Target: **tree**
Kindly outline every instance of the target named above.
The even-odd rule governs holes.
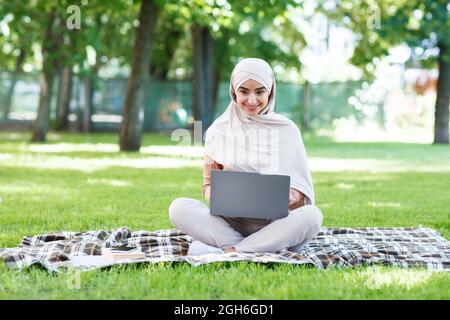
[[[184,37],[185,29],[185,25],[183,24],[183,20],[179,19],[179,15],[164,9],[160,13],[157,23],[155,35],[155,40],[152,46],[152,51],[150,69],[150,74],[155,78],[161,81],[167,80],[169,75],[169,71],[176,51],[180,43],[180,40]]]
[[[46,134],[48,130],[49,112],[49,106],[53,84],[56,57],[55,53],[57,44],[55,34],[55,21],[57,20],[56,9],[52,7],[46,7],[49,9],[43,11],[47,13],[47,18],[45,22],[46,26],[42,44],[42,53],[43,59],[42,72],[40,82],[40,91],[38,111],[32,133],[32,142],[42,142],[46,140]]]
[[[215,96],[214,88],[218,87],[214,84],[215,78],[214,66],[215,62],[214,53],[215,42],[213,30],[213,23],[215,27],[223,25],[227,14],[230,10],[228,2],[223,2],[219,5],[217,1],[191,0],[183,0],[181,1],[167,1],[164,7],[164,16],[167,21],[171,21],[172,29],[176,32],[181,29],[180,26],[184,29],[186,37],[191,40],[189,47],[190,50],[184,61],[185,68],[191,71],[192,89],[192,113],[195,120],[202,122],[202,127],[203,131],[212,123],[213,117],[213,108]],[[179,36],[181,33],[175,33]]]
[[[113,59],[122,66],[130,64],[131,56],[129,48],[133,46],[133,34],[134,30],[133,26],[137,23],[139,8],[136,1],[122,0],[107,2],[100,0],[95,1],[90,1],[88,6],[83,8],[83,26],[81,34],[79,32],[75,33],[76,50],[82,53],[81,58],[76,62],[79,70],[78,74],[82,81],[85,100],[84,98],[83,110],[79,110],[80,128],[82,131],[87,132],[91,130],[91,118],[92,114],[95,110],[93,99],[95,92],[99,86],[98,75],[103,66],[107,65]]]
[[[136,31],[131,68],[131,72],[128,78],[126,90],[120,130],[120,151],[139,151],[141,142],[142,126],[142,120],[141,118],[145,84],[148,83],[152,41],[153,41],[156,22],[160,9],[157,3],[152,0],[142,0],[139,18],[139,25]]]
[[[113,59],[122,66],[129,63],[131,54],[129,49],[132,45],[132,38],[133,26],[137,20],[138,6],[128,0],[118,0],[106,2],[102,1],[91,2],[81,6],[81,10],[80,29],[74,29],[64,34],[70,38],[65,47],[70,49],[70,54],[65,56],[64,59],[66,66],[70,66],[74,70],[73,75],[78,77],[83,87],[84,99],[80,107],[77,111],[80,131],[87,132],[91,131],[91,116],[95,109],[93,99],[95,92],[99,86],[98,77],[99,71]],[[64,114],[64,107],[59,113],[60,115]],[[71,7],[69,2],[66,7]]]
[[[60,87],[57,107],[57,111],[55,129],[58,131],[62,131],[67,130],[68,124],[68,118],[69,112],[70,102],[72,95],[72,77],[73,73],[70,67],[64,67],[61,73]]]
[[[95,77],[99,69],[113,58],[122,65],[129,62],[130,53],[128,48],[132,45],[131,33],[137,17],[137,7],[132,0],[120,0],[109,2],[94,0],[84,3],[79,1],[61,0],[57,3],[40,0],[31,0],[25,1],[13,0],[7,1],[1,0],[0,15],[9,17],[5,20],[12,31],[7,35],[0,34],[0,43],[11,50],[0,50],[0,59],[2,66],[12,70],[19,70],[24,58],[33,64],[41,73],[41,86],[38,111],[33,130],[33,141],[44,141],[49,125],[49,109],[48,105],[51,98],[53,82],[56,74],[63,74],[59,87],[57,112],[55,125],[56,129],[62,129],[67,122],[68,107],[71,97],[70,84],[72,77],[77,76],[84,80],[87,100],[83,109],[88,125],[91,109],[87,110],[91,103],[94,90],[96,86]],[[78,27],[73,28],[69,27],[69,20],[73,22],[72,15],[77,15]],[[42,62],[32,58],[36,56],[34,47],[41,49]],[[8,92],[13,90],[14,82],[13,80]],[[68,8],[79,8],[73,12]]]
[[[3,114],[3,118],[6,120],[8,117],[11,108],[13,95],[14,93],[15,87],[18,80],[19,75],[23,72],[22,68],[25,60],[26,53],[24,49],[20,49],[20,51],[16,61],[16,64],[12,75],[11,82],[6,94],[5,98]]]
[[[0,46],[3,50],[0,50],[0,60],[2,69],[12,72],[10,79],[9,86],[5,89],[6,93],[3,101],[0,101],[0,105],[3,105],[3,118],[7,120],[12,104],[14,91],[20,75],[23,71],[23,65],[32,56],[30,40],[25,36],[29,31],[32,21],[26,18],[26,13],[28,9],[27,5],[18,6],[14,1],[0,1],[0,16],[7,27],[2,29],[3,32],[0,32]]]
[[[7,39],[12,47],[20,51],[17,61],[16,68],[16,74],[19,68],[19,64],[23,63],[26,57],[33,57],[35,52],[32,49],[35,44],[40,48],[42,59],[41,66],[39,66],[39,61],[34,61],[37,68],[41,70],[40,79],[40,89],[38,111],[32,130],[32,141],[45,141],[49,123],[49,107],[54,79],[54,73],[61,67],[62,58],[60,49],[63,47],[62,37],[63,31],[63,17],[66,1],[62,0],[59,4],[43,1],[23,1],[12,0],[2,4],[2,8],[12,19],[9,24],[11,33]],[[13,80],[10,90],[11,95],[14,88],[14,82]]]
[[[46,141],[46,135],[49,129],[50,111],[50,102],[52,97],[55,75],[59,73],[65,68],[70,68],[78,55],[72,46],[70,46],[70,36],[67,36],[66,19],[66,8],[70,5],[69,0],[62,0],[58,3],[47,2],[43,0],[26,2],[29,7],[29,12],[26,13],[32,21],[37,31],[35,37],[30,40],[41,47],[42,63],[40,78],[40,89],[39,102],[37,114],[32,130],[31,142],[41,142]],[[70,101],[70,97],[62,96],[58,100],[67,105]],[[70,91],[65,90],[64,95],[70,94]],[[66,81],[65,85],[68,85]]]
[[[331,18],[348,27],[355,32],[358,38],[352,61],[355,65],[363,67],[368,74],[373,68],[375,58],[387,55],[391,47],[404,43],[413,48],[422,48],[424,53],[420,62],[427,67],[437,65],[439,72],[435,110],[434,144],[449,144],[450,71],[450,8],[448,0],[390,0],[378,1],[366,0],[362,1],[348,0],[339,0],[334,8],[327,7],[323,11]],[[438,55],[429,54],[436,48]]]
[[[305,42],[303,35],[287,20],[285,15],[289,6],[296,5],[295,1],[273,1],[270,6],[260,1],[249,1],[245,2],[235,1],[222,2],[218,1],[199,1],[186,0],[177,1],[177,5],[171,4],[165,6],[165,10],[176,12],[178,19],[182,19],[184,24],[190,26],[190,36],[192,40],[192,46],[191,57],[185,58],[186,64],[192,62],[192,73],[193,94],[192,107],[194,120],[202,122],[203,132],[207,129],[214,119],[219,83],[223,76],[228,75],[234,65],[240,57],[257,57],[265,59],[270,63],[275,63],[290,67],[300,68],[298,48],[304,46]],[[282,39],[283,45],[275,41],[275,35]],[[250,28],[241,28],[245,24]],[[187,65],[186,68],[190,70],[191,66]],[[276,20],[279,25],[274,25]]]
[[[202,133],[206,130],[212,122],[213,118],[213,50],[213,39],[208,27],[198,25],[196,22],[191,25],[193,45],[193,82],[192,80],[193,113],[194,119],[202,121]]]

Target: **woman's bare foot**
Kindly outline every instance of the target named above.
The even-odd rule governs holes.
[[[235,248],[233,247],[230,247],[223,249],[224,253],[236,252]]]

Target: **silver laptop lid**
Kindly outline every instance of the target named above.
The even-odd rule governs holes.
[[[235,217],[251,218],[270,219],[278,219],[288,216],[290,177],[286,175],[271,175],[248,172],[242,172],[219,170],[211,170],[211,188],[210,209],[211,215],[217,215]]]

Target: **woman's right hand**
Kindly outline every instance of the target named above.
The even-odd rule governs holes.
[[[210,194],[211,174],[211,170],[214,169],[223,170],[223,165],[216,162],[211,158],[206,155],[205,155],[204,159],[203,180],[203,195],[205,199],[210,200]]]
[[[204,195],[205,199],[208,199],[206,200],[210,201],[210,198],[211,186],[209,185],[205,187],[204,191]]]

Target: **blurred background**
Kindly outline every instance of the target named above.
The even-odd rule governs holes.
[[[448,1],[383,0],[377,1],[345,0],[267,1],[201,0],[164,1],[156,0],[86,0],[82,1],[0,0],[0,129],[10,131],[28,131],[32,133],[32,141],[45,141],[48,131],[88,132],[107,131],[120,133],[120,150],[139,150],[142,131],[170,131],[179,128],[193,129],[194,121],[202,121],[204,131],[229,103],[229,76],[234,65],[243,57],[258,57],[270,62],[277,76],[277,93],[276,110],[296,122],[304,133],[329,135],[341,141],[366,140],[388,140],[448,144],[450,83],[450,5]]]

